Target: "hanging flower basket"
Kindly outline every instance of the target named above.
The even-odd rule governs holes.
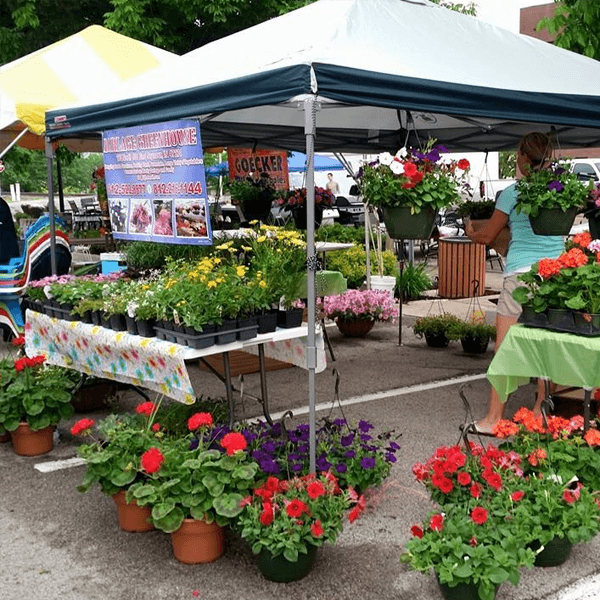
[[[346,337],[365,337],[372,329],[375,323],[375,320],[357,319],[344,319],[338,317],[335,322],[340,332]]]
[[[384,222],[389,236],[394,239],[430,239],[437,214],[437,210],[430,207],[423,208],[419,213],[411,214],[411,207],[407,206],[400,206],[396,207],[382,207]]]
[[[540,209],[538,213],[535,217],[529,216],[530,223],[533,231],[536,235],[543,235],[564,236],[568,235],[572,227],[578,211],[577,206],[564,211],[560,208]]]

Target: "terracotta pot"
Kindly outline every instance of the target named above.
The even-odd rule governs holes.
[[[24,456],[36,456],[48,453],[53,449],[53,435],[55,427],[51,426],[45,428],[37,431],[32,431],[27,423],[21,423],[16,430],[11,432],[11,438],[14,452],[19,455]]]
[[[121,530],[129,532],[147,532],[155,529],[154,524],[147,522],[151,515],[151,508],[138,506],[135,500],[128,504],[125,499],[125,490],[119,492],[112,496],[117,509],[117,513],[118,523]]]
[[[0,434],[0,443],[5,443],[10,442],[11,438],[10,433],[6,433],[4,434]]]
[[[176,559],[185,564],[197,564],[213,562],[221,557],[225,551],[224,528],[219,526],[215,522],[208,524],[204,521],[185,518],[180,528],[176,531],[170,534],[173,552]]]
[[[365,337],[372,329],[375,323],[373,320],[357,319],[353,320],[337,318],[335,322],[340,332],[346,337]]]

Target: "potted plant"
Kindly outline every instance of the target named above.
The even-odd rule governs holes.
[[[496,331],[495,326],[487,324],[485,321],[473,321],[464,321],[458,323],[449,330],[448,335],[449,339],[456,340],[460,340],[464,352],[468,354],[480,354],[486,352],[490,339],[495,339]]]
[[[538,235],[568,235],[578,211],[585,206],[593,186],[593,182],[584,183],[578,179],[577,175],[569,170],[569,162],[561,161],[551,163],[548,169],[532,171],[517,182],[517,192],[516,211],[528,215],[533,231]]]
[[[259,569],[268,580],[279,582],[288,582],[300,579],[309,573],[315,560],[317,549],[326,542],[334,545],[343,527],[344,517],[354,502],[358,508],[348,517],[354,520],[364,506],[364,500],[360,499],[353,490],[342,491],[334,475],[329,474],[311,475],[285,480],[269,477],[265,484],[255,489],[252,495],[242,501],[243,509],[235,521],[242,538],[248,542],[257,558]]]
[[[460,318],[447,312],[440,315],[427,315],[416,320],[413,326],[414,333],[419,337],[425,337],[428,346],[436,348],[444,348],[448,346],[452,330],[463,323]]]
[[[139,505],[151,508],[151,521],[157,528],[170,534],[174,556],[181,562],[188,564],[211,562],[219,558],[225,550],[223,530],[242,510],[241,502],[254,485],[258,466],[244,451],[247,445],[244,436],[237,432],[224,433],[223,428],[214,428],[211,413],[196,413],[188,419],[189,436],[177,439],[167,439],[146,451],[140,458],[141,467],[147,477],[129,487],[126,496],[127,500],[135,500]]]
[[[470,166],[467,159],[445,162],[441,160],[441,154],[448,151],[442,146],[436,145],[434,140],[430,140],[423,150],[402,148],[394,156],[387,152],[380,154],[378,160],[363,166],[360,174],[364,197],[371,206],[382,208],[384,221],[389,235],[396,239],[430,239],[436,215],[440,209],[460,202],[460,195],[458,191],[459,177],[463,178]]]
[[[526,285],[514,289],[513,298],[523,306],[523,314],[521,320],[525,324],[586,335],[600,335],[600,296],[597,291],[600,280],[600,265],[595,256],[600,250],[600,241],[591,239],[590,233],[584,232],[574,236],[572,241],[566,242],[566,251],[556,259],[545,258],[533,265],[531,269],[517,278]]]
[[[348,288],[360,288],[365,281],[366,273],[366,253],[365,248],[361,245],[356,245],[351,248],[344,250],[334,251],[328,254],[327,263],[327,268],[332,270],[341,272],[347,281]],[[382,271],[381,275],[384,277],[384,281],[395,278],[397,259],[392,251],[387,250],[380,253]],[[372,276],[380,273],[379,268],[380,265],[375,261],[371,261],[370,266]]]
[[[400,290],[402,301],[405,302],[421,299],[424,292],[432,288],[432,281],[427,269],[427,264],[423,262],[418,264],[408,264],[402,270],[396,269],[395,297],[400,297]]]
[[[34,456],[49,452],[53,447],[53,434],[55,427],[61,420],[69,418],[74,412],[71,404],[72,392],[81,375],[63,367],[45,365],[45,356],[40,355],[31,358],[24,356],[16,359],[4,358],[0,360],[0,375],[2,383],[0,391],[0,425],[6,430],[10,432],[14,451],[19,455]]]
[[[393,296],[390,292],[373,290],[348,290],[342,294],[325,297],[322,304],[325,317],[334,320],[341,333],[347,337],[363,337],[367,335],[377,321],[389,322],[394,320],[398,315],[398,310],[395,306]]]
[[[97,436],[93,435],[94,420],[82,419],[73,426],[71,433],[76,436],[88,436],[89,441],[78,446],[78,455],[85,461],[86,469],[82,482],[77,489],[83,494],[99,483],[102,492],[113,499],[116,507],[119,526],[123,531],[136,532],[153,530],[154,526],[149,521],[150,509],[142,509],[130,499],[125,499],[125,493],[133,483],[146,481],[147,473],[141,468],[140,457],[153,446],[157,445],[161,438],[160,425],[154,421],[159,406],[152,402],[145,402],[136,406],[134,414],[111,414],[96,425]]]
[[[290,208],[297,228],[303,230],[307,229],[307,210],[306,206],[307,194],[306,188],[300,188],[292,190],[282,199],[277,203]],[[335,195],[327,189],[315,186],[314,197],[315,230],[320,226],[324,209],[332,206],[335,201]]]

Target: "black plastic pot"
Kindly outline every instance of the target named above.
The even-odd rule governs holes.
[[[231,343],[236,341],[237,334],[236,336],[237,321],[233,319],[228,320],[224,320],[222,324],[217,327],[215,342],[217,345],[221,345]]]
[[[142,337],[155,337],[156,333],[155,328],[155,321],[152,319],[146,319],[142,320],[137,320],[137,333]]]
[[[448,347],[450,341],[447,336],[443,333],[425,333],[425,339],[428,346],[434,348],[444,348]]]
[[[481,354],[486,352],[489,342],[490,337],[482,338],[478,336],[468,335],[460,338],[461,344],[464,352],[468,354]]]
[[[125,321],[125,318],[123,314],[112,314],[109,318],[110,328],[115,331],[126,331],[127,329]]]
[[[272,310],[267,312],[263,313],[258,316],[258,333],[261,334],[273,332],[276,330],[277,324],[277,320],[278,310]]]
[[[254,338],[257,334],[258,328],[258,316],[251,316],[253,317],[248,317],[237,319],[237,340],[242,341]]]
[[[303,309],[299,308],[292,308],[284,311],[280,310],[279,309],[277,317],[277,326],[284,328],[289,328],[300,327],[302,323],[303,313]]]
[[[529,216],[530,223],[533,231],[537,235],[541,235],[564,236],[568,235],[572,226],[578,211],[577,207],[564,211],[560,208],[546,209],[540,209],[536,217]]]
[[[131,317],[127,314],[125,315],[124,315],[126,327],[127,330],[130,334],[137,335],[138,331],[137,326],[137,322],[135,318]]]

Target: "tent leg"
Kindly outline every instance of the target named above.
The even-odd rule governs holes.
[[[59,201],[59,209],[61,213],[65,213],[64,196],[63,189],[62,170],[60,160],[57,154],[56,158],[57,176],[57,181]]]
[[[45,139],[45,153],[47,160],[48,196],[49,200],[50,240],[51,264],[51,269],[52,275],[57,275],[56,243],[55,220],[54,191],[53,166],[53,159],[54,155],[51,143],[47,136]]]
[[[316,473],[316,432],[315,399],[315,377],[317,360],[315,336],[316,318],[316,299],[315,276],[316,261],[314,237],[315,226],[314,169],[314,141],[316,129],[316,115],[317,107],[315,97],[310,97],[304,101],[307,166],[306,172],[307,204],[307,302],[308,324],[307,352],[309,395],[309,438],[310,472]]]

